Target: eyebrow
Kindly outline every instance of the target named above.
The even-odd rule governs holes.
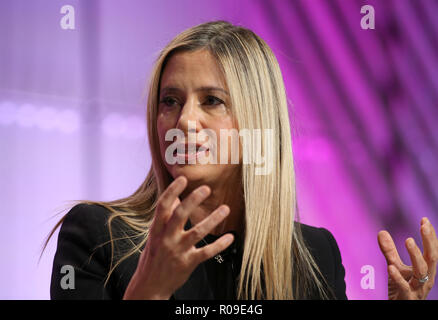
[[[202,86],[195,89],[196,92],[201,91],[205,91],[209,92],[214,91],[219,91],[225,93],[226,95],[230,95],[229,94],[225,89],[219,87],[209,86]],[[168,86],[161,90],[161,94],[165,93],[178,92],[182,91],[182,90],[176,87]]]

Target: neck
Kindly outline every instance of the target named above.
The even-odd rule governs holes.
[[[239,189],[240,183],[231,183],[230,181],[236,180],[228,180],[224,183],[206,183],[211,189],[211,193],[209,197],[200,204],[198,208],[193,211],[189,217],[191,225],[193,226],[202,221],[221,205],[226,204],[230,209],[230,213],[224,220],[208,233],[210,234],[218,236],[230,231],[236,232],[242,239],[244,235],[244,228],[245,218],[244,214],[245,210],[242,186]],[[182,195],[182,199],[186,197],[196,186],[189,186]]]

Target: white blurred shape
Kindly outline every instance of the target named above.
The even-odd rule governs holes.
[[[17,106],[12,103],[13,102],[7,101],[5,101],[0,104],[0,124],[3,125],[8,125],[14,123],[16,119],[17,115]]]
[[[61,132],[69,134],[78,131],[80,122],[78,113],[76,111],[68,109],[66,109],[57,113],[57,116],[55,120],[55,125]]]
[[[122,133],[124,131],[123,124],[123,118],[119,115],[115,113],[112,113],[105,117],[102,123],[102,127],[103,133],[111,137],[119,137]]]
[[[35,123],[37,127],[43,130],[48,131],[52,130],[56,128],[56,123],[57,111],[50,107],[44,107],[39,109],[38,109],[35,116]]]
[[[18,108],[18,111],[16,121],[19,126],[26,127],[31,127],[35,125],[35,121],[37,114],[37,109],[34,105],[30,104],[24,104]]]
[[[130,139],[137,139],[142,138],[145,133],[145,123],[137,116],[131,116],[127,118],[126,118],[124,122],[124,136]]]

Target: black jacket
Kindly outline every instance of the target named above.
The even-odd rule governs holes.
[[[50,294],[52,299],[121,299],[136,268],[138,260],[138,254],[131,256],[119,265],[109,279],[108,283],[104,286],[111,262],[111,248],[108,242],[110,238],[107,223],[109,211],[103,207],[96,205],[79,204],[73,207],[67,214],[59,232],[57,248],[53,264]],[[223,262],[219,263],[213,258],[200,264],[191,275],[184,285],[177,290],[170,299],[180,300],[211,299],[235,299],[236,295],[235,288],[236,279],[240,270],[243,247],[241,239],[235,235],[235,240],[221,255]],[[337,299],[346,299],[345,272],[337,244],[331,233],[326,229],[313,227],[300,223],[303,236],[306,243]],[[115,260],[128,251],[127,241],[117,241],[115,251]],[[62,269],[64,265],[72,266],[74,270],[74,289],[65,287],[66,275],[72,276],[68,270]],[[113,228],[114,236],[125,236],[126,228],[116,224]],[[210,234],[204,239],[209,243],[213,242],[218,237]],[[206,245],[201,241],[197,246]],[[316,294],[309,299],[320,297]],[[191,227],[189,221],[185,228]]]

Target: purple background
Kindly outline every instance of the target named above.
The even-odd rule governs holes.
[[[151,163],[145,129],[145,100],[142,96],[152,64],[158,53],[169,40],[184,29],[209,20],[223,19],[252,29],[270,45],[280,62],[289,98],[297,176],[298,198],[301,218],[304,223],[328,228],[338,241],[346,271],[347,294],[350,299],[386,299],[386,265],[377,243],[377,231],[387,228],[393,235],[405,263],[410,264],[403,241],[411,235],[421,244],[419,229],[421,217],[426,216],[438,227],[438,21],[438,0],[359,1],[234,1],[138,1],[107,1],[3,0],[0,5],[0,192],[2,231],[0,235],[0,299],[49,299],[51,266],[56,243],[56,233],[39,263],[38,258],[44,238],[61,216],[53,216],[73,199],[111,200],[131,194],[144,180]],[[375,30],[362,30],[360,7],[366,4],[373,4],[376,15]],[[75,31],[60,28],[61,7],[67,3],[75,8]],[[361,268],[369,264],[375,269],[375,289],[361,288]],[[437,300],[438,292],[435,287],[428,297]]]

